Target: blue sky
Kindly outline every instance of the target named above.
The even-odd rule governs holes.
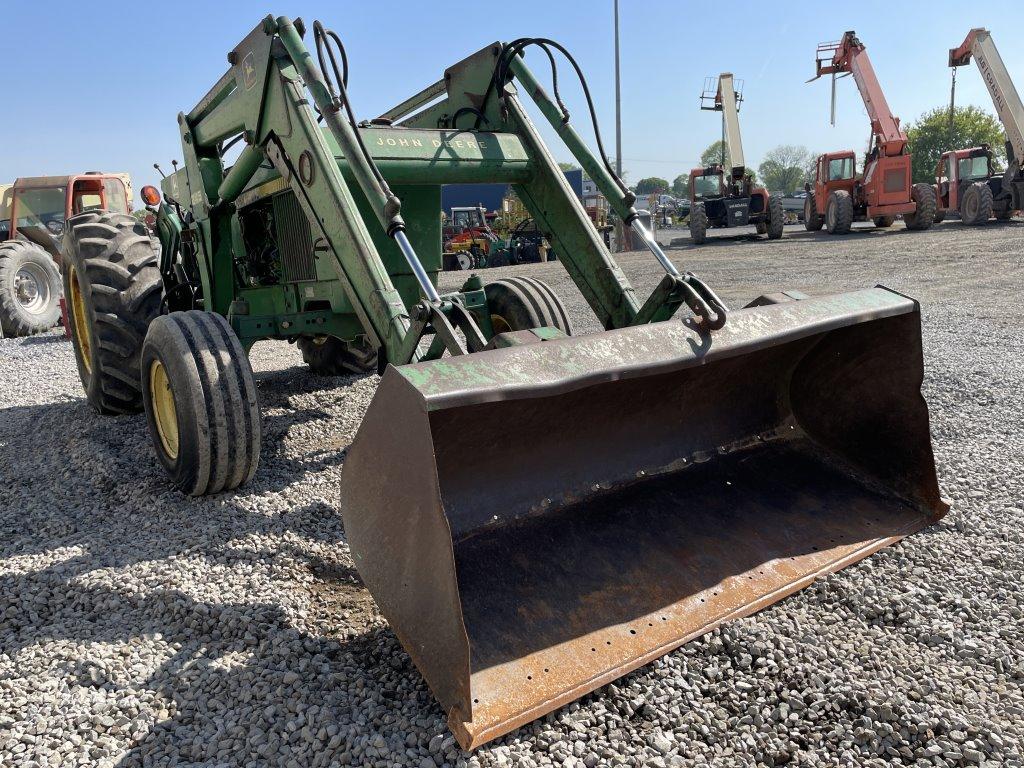
[[[439,78],[444,68],[493,41],[540,35],[561,41],[576,56],[588,78],[596,102],[606,146],[614,152],[614,97],[612,0],[433,4],[393,2],[193,2],[115,4],[5,0],[5,23],[4,54],[9,94],[0,124],[0,183],[24,175],[64,174],[88,170],[130,171],[137,189],[155,179],[151,163],[181,156],[175,114],[189,110],[227,68],[225,55],[268,13],[317,18],[338,32],[346,44],[351,68],[350,94],[359,118],[371,118]],[[854,28],[865,43],[893,111],[907,123],[926,110],[949,102],[950,73],[946,66],[947,49],[960,43],[971,26],[988,26],[1020,90],[1024,88],[1024,50],[1015,47],[1006,4],[980,5],[969,19],[958,2],[904,3],[736,3],[706,22],[696,21],[709,4],[659,0],[621,0],[621,21],[624,167],[631,182],[652,174],[670,179],[691,169],[706,146],[721,135],[718,116],[698,109],[698,95],[705,77],[729,70],[745,82],[745,103],[741,115],[748,165],[757,165],[765,152],[780,143],[801,144],[816,152],[865,147],[869,125],[852,79],[840,80],[836,127],[829,126],[829,81],[810,83],[815,45]],[[958,102],[992,110],[990,99],[974,66],[959,71]],[[583,100],[566,64],[560,68],[563,95],[582,134],[591,136]],[[528,59],[546,83],[547,65],[533,53]],[[566,149],[549,141],[558,159],[569,159]],[[721,25],[730,18],[739,20],[734,32]]]

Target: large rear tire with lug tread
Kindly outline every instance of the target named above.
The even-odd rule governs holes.
[[[158,264],[159,244],[149,233],[145,224],[128,215],[98,211],[84,213],[70,218],[67,223],[65,240],[64,291],[71,335],[79,374],[89,402],[102,414],[137,413],[143,407],[139,360],[148,325],[160,315],[163,286]]]
[[[557,329],[566,335],[572,335],[572,326],[567,312],[562,302],[550,287],[538,279],[529,277],[508,277],[486,284],[484,288],[494,334],[546,327]]]
[[[176,488],[192,496],[211,494],[234,489],[251,480],[258,465],[261,441],[261,426],[256,388],[249,360],[228,322],[219,314],[189,309],[159,317],[150,325],[141,354],[142,391],[149,428],[158,457]]]
[[[873,218],[873,222],[876,228],[890,228],[896,219],[892,216],[878,216]]]
[[[46,332],[56,325],[60,317],[61,276],[50,254],[36,244],[21,240],[15,239],[0,243],[0,328],[3,336],[12,337],[26,336]]]
[[[364,335],[352,341],[329,336],[302,337],[298,340],[297,345],[305,362],[315,374],[331,376],[361,374],[377,371],[377,354]]]
[[[767,234],[770,240],[780,239],[782,237],[785,223],[785,212],[781,198],[775,195],[769,196],[768,209]]]
[[[708,221],[706,210],[703,203],[697,203],[692,206],[689,218],[689,229],[691,240],[694,244],[701,244],[705,242],[707,237]]]
[[[844,190],[835,190],[829,194],[825,217],[825,225],[829,234],[846,234],[851,231],[853,220],[853,202],[851,194]]]
[[[911,197],[916,204],[916,209],[914,213],[904,215],[904,222],[907,229],[921,231],[929,229],[934,222],[937,208],[937,200],[935,188],[932,184],[918,183],[912,186]]]
[[[964,224],[974,226],[987,223],[993,216],[994,199],[992,191],[987,183],[979,181],[968,186],[964,192],[960,207],[961,217]]]
[[[824,219],[817,210],[814,193],[808,193],[804,206],[804,223],[806,231],[820,231],[824,223]]]

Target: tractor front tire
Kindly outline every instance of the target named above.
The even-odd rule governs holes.
[[[141,354],[142,390],[148,424],[155,449],[175,488],[192,496],[212,494],[237,488],[251,479],[258,465],[261,441],[261,426],[256,387],[248,358],[229,323],[219,314],[189,309],[159,317],[150,325]]]
[[[806,231],[820,231],[824,223],[824,218],[817,210],[814,194],[809,192],[804,205],[804,223]]]
[[[934,222],[937,208],[937,199],[934,185],[923,183],[916,183],[911,190],[911,198],[917,204],[914,214],[904,214],[904,222],[907,229],[921,231],[929,229]]]
[[[972,184],[965,190],[961,203],[961,217],[964,224],[974,226],[987,223],[992,217],[994,204],[993,193],[987,183],[979,181]]]
[[[775,240],[782,238],[785,221],[785,213],[782,201],[780,197],[773,195],[769,197],[768,208],[767,232],[769,240]]]
[[[349,341],[329,336],[302,337],[296,342],[304,361],[315,374],[329,376],[352,375],[374,372],[377,368],[377,354],[365,336]]]
[[[135,413],[143,408],[139,359],[148,327],[161,313],[162,281],[158,265],[159,243],[149,235],[145,224],[126,214],[94,211],[71,217],[66,225],[64,276],[64,291],[72,340],[79,374],[89,402],[102,414]]]
[[[60,317],[61,277],[51,256],[37,244],[15,239],[0,243],[0,328],[4,337],[20,337],[46,332],[55,326]]]
[[[559,298],[548,285],[537,279],[529,277],[508,277],[486,284],[484,288],[492,326],[495,334],[547,327],[556,329],[567,335],[572,335],[572,328],[567,311]]]
[[[896,219],[892,216],[878,216],[873,218],[873,222],[876,228],[890,228]]]
[[[691,240],[694,244],[701,244],[705,242],[707,237],[708,219],[705,207],[702,203],[697,203],[692,206],[689,218],[689,229]]]
[[[844,190],[834,190],[829,196],[826,209],[825,224],[829,234],[846,234],[851,231],[853,220],[853,202],[851,194]]]

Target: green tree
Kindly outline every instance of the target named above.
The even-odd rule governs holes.
[[[951,126],[949,107],[939,107],[923,114],[906,128],[912,160],[912,174],[914,182],[935,182],[935,172],[942,153],[947,151],[974,147],[989,143],[998,162],[1005,162],[1005,135],[997,118],[986,111],[973,106],[955,107]]]
[[[635,191],[637,195],[644,195],[653,193],[658,194],[666,192],[670,187],[668,180],[657,177],[648,177],[642,179],[637,183]]]
[[[768,152],[764,160],[759,166],[758,171],[764,185],[769,191],[789,194],[797,190],[809,177],[814,165],[814,160],[809,150],[805,146],[780,145]]]
[[[725,147],[722,141],[719,140],[714,142],[705,149],[701,155],[701,167],[707,167],[713,165],[720,164],[727,168],[731,165],[731,159],[727,147]],[[723,146],[725,150],[723,162]]]
[[[722,164],[723,168],[727,169],[731,168],[731,158],[726,145],[720,140],[708,146],[701,155],[701,167],[708,167],[712,165]],[[752,181],[756,181],[757,175],[753,169],[746,167],[745,173],[751,176]],[[723,146],[725,149],[725,162],[722,163],[722,156]]]
[[[672,194],[679,198],[684,198],[689,197],[690,191],[690,177],[689,173],[684,173],[676,177],[672,184]]]
[[[580,165],[570,162],[559,162],[558,164],[559,168],[563,171],[571,171],[580,170]]]

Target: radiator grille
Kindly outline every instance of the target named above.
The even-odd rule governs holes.
[[[295,196],[291,191],[273,197],[273,208],[277,241],[279,246],[285,282],[293,282],[315,280],[316,276],[311,229],[309,222]]]
[[[903,191],[907,187],[906,178],[906,170],[902,168],[890,169],[885,171],[884,182],[884,191],[887,193],[894,193]]]

